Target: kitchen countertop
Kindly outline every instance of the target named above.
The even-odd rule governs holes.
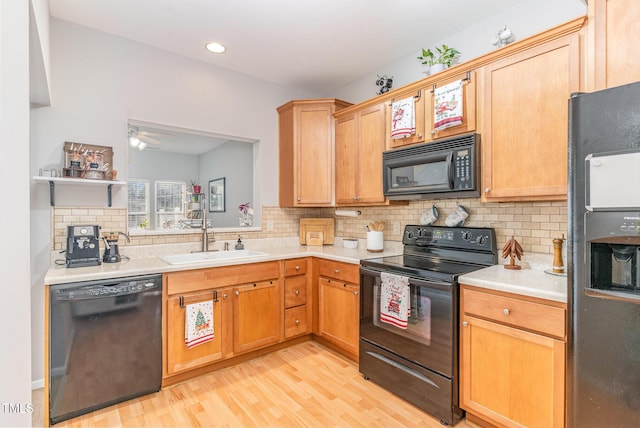
[[[470,285],[500,291],[559,302],[567,304],[567,277],[544,272],[552,267],[552,258],[548,255],[530,253],[525,255],[522,263],[516,263],[522,266],[522,270],[513,270],[505,269],[503,264],[492,266],[461,276],[459,280],[461,284]],[[528,256],[529,260],[525,261]]]
[[[389,241],[384,243],[384,252],[374,253],[366,251],[366,240],[360,240],[358,248],[354,249],[343,248],[341,238],[336,238],[335,245],[314,246],[300,245],[297,237],[294,238],[244,240],[245,249],[265,252],[268,255],[239,259],[217,260],[176,265],[172,265],[158,258],[165,255],[187,253],[198,250],[199,244],[181,244],[120,247],[120,254],[129,258],[118,263],[103,263],[98,266],[68,268],[64,267],[64,256],[57,252],[52,253],[52,263],[44,279],[44,283],[49,285],[150,274],[244,264],[311,256],[355,264],[359,264],[362,259],[390,256],[402,253],[402,246],[400,242]],[[62,260],[62,265],[56,264],[56,260]],[[231,243],[231,249],[235,244]]]

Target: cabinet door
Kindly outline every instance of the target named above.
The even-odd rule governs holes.
[[[483,200],[565,200],[567,196],[567,159],[568,100],[571,93],[579,90],[579,65],[578,34],[572,34],[540,45],[491,64],[484,67],[485,107],[483,120],[484,130],[482,137],[483,169]]]
[[[481,417],[503,426],[563,427],[564,420],[565,344],[558,340],[469,316],[463,316],[461,334],[461,407]]]
[[[337,118],[336,123],[336,205],[362,205],[381,204],[385,203],[382,184],[382,154],[385,149],[386,129],[386,112],[384,104],[378,104]]]
[[[589,22],[587,27],[589,55],[587,57],[587,75],[590,76],[587,89],[588,92],[640,81],[640,69],[636,60],[640,57],[640,45],[637,41],[637,36],[640,31],[640,2],[624,0],[588,0],[588,12]]]
[[[384,104],[379,104],[360,111],[359,136],[358,168],[354,171],[357,175],[357,194],[356,196],[358,204],[368,204],[385,203],[385,198],[383,194],[382,172],[382,154],[385,149],[385,139],[386,125],[385,123],[386,113]],[[341,177],[337,175],[337,180]]]
[[[296,205],[309,205],[320,206],[333,204],[334,173],[333,164],[333,146],[334,142],[333,113],[333,104],[323,103],[321,104],[302,105],[294,108],[294,142],[295,176]]]
[[[355,356],[358,356],[359,332],[359,286],[320,277],[318,293],[319,303],[319,332],[320,336]]]
[[[425,105],[428,94],[424,89],[404,93],[396,95],[391,101],[386,104],[386,120],[388,120],[388,127],[385,131],[386,137],[386,146],[391,149],[424,142],[426,137],[425,132]],[[412,136],[405,138],[391,139],[392,105],[394,101],[399,101],[407,98],[413,98],[414,106],[415,124],[416,128],[415,132]]]
[[[234,337],[234,351],[238,353],[260,348],[277,342],[281,339],[282,323],[283,315],[281,310],[283,297],[279,280],[271,280],[234,287],[234,317],[233,333]]]
[[[424,111],[425,116],[424,120],[425,124],[425,141],[432,141],[434,140],[471,132],[476,129],[476,75],[475,71],[470,71],[469,73],[444,80],[435,83],[435,87],[440,87],[458,81],[462,81],[462,123],[458,125],[438,131],[434,129],[435,89],[435,88],[427,88],[423,90],[427,99]],[[452,102],[457,101],[453,98]]]
[[[359,151],[358,142],[358,119],[355,112],[346,116],[343,116],[336,119],[335,166],[336,179],[335,183],[336,189],[335,195],[337,204],[348,204],[356,202],[357,188],[356,176],[358,169],[358,155]]]
[[[167,327],[166,348],[167,374],[173,374],[219,360],[225,356],[223,344],[227,340],[225,336],[225,325],[226,313],[229,309],[223,296],[228,290],[218,290],[216,295],[212,290],[200,292],[169,296],[167,300]],[[181,300],[184,305],[213,299],[217,297],[213,307],[213,320],[215,338],[211,341],[189,348],[185,345],[185,326],[186,308],[181,305]]]

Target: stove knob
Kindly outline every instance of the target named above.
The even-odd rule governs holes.
[[[406,231],[406,237],[409,239],[413,239],[413,233],[410,231]]]
[[[462,239],[465,240],[469,240],[471,237],[471,233],[468,231],[462,231]]]
[[[481,245],[485,243],[486,241],[486,237],[482,235],[481,235],[476,238],[476,243]]]

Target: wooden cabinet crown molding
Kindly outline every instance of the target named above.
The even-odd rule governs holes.
[[[457,65],[431,76],[429,76],[401,87],[392,90],[384,94],[343,109],[333,116],[348,114],[363,108],[383,102],[387,102],[401,94],[411,91],[416,91],[427,86],[432,86],[445,80],[449,80],[459,75],[464,76],[469,71],[475,70],[483,66],[501,59],[521,52],[560,37],[577,32],[582,29],[588,19],[584,16],[572,20],[542,32],[500,48],[481,56]]]

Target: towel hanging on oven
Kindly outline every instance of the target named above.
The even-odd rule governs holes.
[[[214,328],[213,305],[213,301],[204,301],[186,305],[185,322],[185,343],[189,349],[200,344],[208,342],[214,339]]]
[[[409,278],[407,277],[385,272],[381,272],[380,314],[381,321],[403,329],[407,329],[410,312],[410,304],[409,306],[410,293]]]

